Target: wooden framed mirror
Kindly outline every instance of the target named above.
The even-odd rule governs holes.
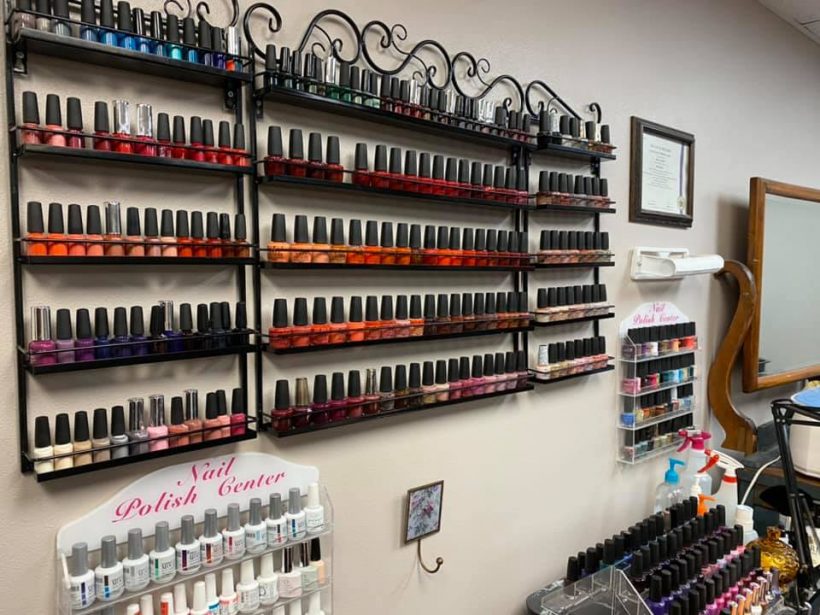
[[[755,281],[753,321],[743,349],[743,391],[750,392],[783,385],[820,375],[820,243],[820,190],[757,178],[751,178],[748,257],[747,262]]]

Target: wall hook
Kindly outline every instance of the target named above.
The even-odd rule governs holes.
[[[422,540],[418,540],[417,545],[417,554],[419,563],[424,570],[428,573],[433,574],[437,573],[443,565],[444,561],[442,557],[437,557],[435,561],[435,568],[429,568],[424,562],[422,555],[421,548]]]

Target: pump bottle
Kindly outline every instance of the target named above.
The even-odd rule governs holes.
[[[654,513],[659,513],[682,501],[683,497],[679,476],[675,469],[676,465],[685,465],[685,462],[671,458],[669,460],[669,468],[666,472],[664,481],[656,489],[656,495],[655,500]]]

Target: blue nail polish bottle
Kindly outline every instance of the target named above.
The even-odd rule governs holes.
[[[125,307],[116,307],[114,313],[114,336],[112,340],[112,357],[128,357],[132,356],[132,347],[128,345],[124,345],[118,346],[118,344],[128,344],[129,341],[126,313]]]
[[[117,35],[115,31],[115,25],[112,0],[101,0],[100,11],[100,26],[102,26],[99,35],[99,41],[105,44],[113,46],[117,46]]]
[[[119,47],[126,49],[137,50],[136,40],[133,34],[134,30],[130,4],[124,0],[119,0],[117,7],[117,28],[119,32],[117,36],[117,43]]]
[[[135,343],[136,342],[144,342],[147,340],[144,329],[144,320],[143,311],[141,306],[132,306],[130,314],[130,336],[129,340],[134,344],[131,348],[131,352],[133,356],[144,356],[148,354],[148,343]]]
[[[211,34],[213,53],[212,59],[214,67],[224,70],[226,68],[225,43],[223,28],[218,27],[214,27]]]
[[[111,353],[107,311],[105,307],[99,307],[95,309],[95,339],[94,341],[95,347],[94,351],[95,359],[107,359],[111,357]]]
[[[214,66],[214,59],[212,37],[212,27],[203,19],[198,22],[198,44],[201,50],[199,57],[200,63],[207,66]]]
[[[82,0],[81,7],[81,18],[80,37],[83,40],[94,42],[99,42],[99,31],[96,27],[97,24],[96,19],[95,6],[93,0]]]
[[[164,37],[162,16],[159,11],[152,11],[150,15],[150,36],[155,40],[150,43],[153,54],[160,56],[165,56],[165,44],[160,41],[164,41]]]
[[[149,39],[145,38],[146,33],[144,11],[140,8],[134,8],[132,19],[135,36],[134,38],[137,50],[142,53],[148,54],[152,54],[153,45]]]
[[[182,47],[178,44],[180,43],[179,22],[177,16],[173,15],[168,15],[167,18],[166,37],[167,43],[165,46],[165,55],[170,58],[178,60],[183,60],[183,54]]]
[[[210,302],[210,331],[211,335],[215,336],[213,340],[213,347],[218,348],[225,348],[227,345],[227,336],[222,324],[222,305],[218,302]]]
[[[187,46],[184,50],[184,59],[189,62],[195,63],[199,63],[199,56],[198,52],[195,48],[197,45],[196,34],[194,21],[191,17],[187,17],[182,20],[183,32],[183,43]]]

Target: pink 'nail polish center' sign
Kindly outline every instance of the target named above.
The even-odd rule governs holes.
[[[57,548],[64,553],[70,553],[71,545],[78,542],[87,542],[92,550],[104,535],[115,535],[118,543],[126,542],[128,529],[141,528],[144,537],[153,536],[155,523],[166,520],[172,530],[178,527],[182,515],[192,514],[197,524],[203,520],[204,510],[214,507],[220,517],[226,516],[229,503],[238,503],[242,511],[248,510],[250,498],[260,498],[265,506],[271,493],[279,493],[286,500],[290,488],[298,487],[305,496],[308,484],[319,481],[318,468],[294,464],[268,454],[253,452],[245,452],[189,462],[161,468],[133,482],[85,516],[62,527],[57,536]]]
[[[683,314],[672,302],[653,302],[651,303],[645,303],[640,306],[628,317],[621,322],[619,332],[621,337],[625,337],[629,329],[655,326],[670,325],[691,321],[685,314]]]

